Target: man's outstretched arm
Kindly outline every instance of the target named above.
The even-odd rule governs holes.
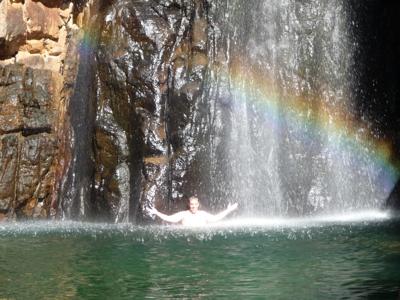
[[[215,222],[219,221],[227,216],[228,214],[237,209],[238,205],[237,203],[233,204],[229,204],[227,208],[223,211],[215,215],[211,215],[209,219],[209,222]]]
[[[157,216],[163,220],[172,223],[177,223],[182,221],[183,217],[183,211],[176,213],[172,215],[167,215],[160,212],[155,208],[153,207],[154,208],[150,208],[149,212],[156,215]]]

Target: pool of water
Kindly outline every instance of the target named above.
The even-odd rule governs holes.
[[[215,226],[202,228],[186,228],[174,226],[149,226],[143,227],[126,224],[117,225],[93,223],[66,222],[0,223],[0,298],[25,299],[66,299],[127,299],[192,298],[275,299],[398,299],[400,288],[400,219],[386,214],[367,215],[360,215],[306,219],[253,219],[228,221]]]

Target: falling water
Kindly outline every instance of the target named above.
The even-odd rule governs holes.
[[[214,84],[219,93],[216,97],[228,128],[225,132],[225,153],[229,162],[225,172],[226,178],[223,183],[215,181],[225,189],[224,199],[240,202],[242,213],[254,215],[304,215],[320,213],[333,213],[364,209],[380,208],[390,192],[382,181],[385,170],[376,160],[373,145],[363,140],[368,123],[355,121],[359,114],[355,106],[352,91],[357,80],[357,65],[354,61],[354,53],[357,48],[357,40],[352,34],[352,22],[346,2],[339,0],[331,1],[317,0],[304,2],[291,0],[281,1],[270,0],[266,1],[229,1],[216,7],[217,19],[224,20],[219,38],[225,56],[224,67],[218,69],[219,77]]]
[[[115,6],[106,7],[96,60],[99,65],[94,73],[89,59],[80,62],[80,75],[71,104],[74,146],[72,162],[64,183],[60,208],[65,218],[105,215],[105,219],[120,222],[151,218],[145,209],[153,205],[170,212],[182,209],[188,196],[197,194],[206,209],[215,212],[232,202],[240,203],[239,215],[255,217],[277,217],[331,214],[381,208],[398,177],[381,142],[382,134],[371,130],[374,121],[363,114],[359,104],[370,100],[360,98],[362,63],[355,61],[360,47],[357,32],[356,9],[345,0],[264,0],[245,1],[228,0],[223,1],[183,1],[184,5],[159,6],[170,18],[144,3],[117,1]],[[93,84],[98,94],[86,87]],[[87,124],[87,119],[96,122],[94,126]],[[87,53],[88,58],[97,50],[93,49]]]

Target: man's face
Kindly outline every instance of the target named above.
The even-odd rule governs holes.
[[[189,209],[191,213],[196,213],[198,211],[199,203],[198,199],[194,198],[192,198],[191,200],[190,198],[189,205]]]

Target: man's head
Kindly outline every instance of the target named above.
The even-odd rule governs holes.
[[[199,205],[199,201],[197,197],[193,196],[189,198],[189,211],[194,214],[195,213],[198,211]]]

